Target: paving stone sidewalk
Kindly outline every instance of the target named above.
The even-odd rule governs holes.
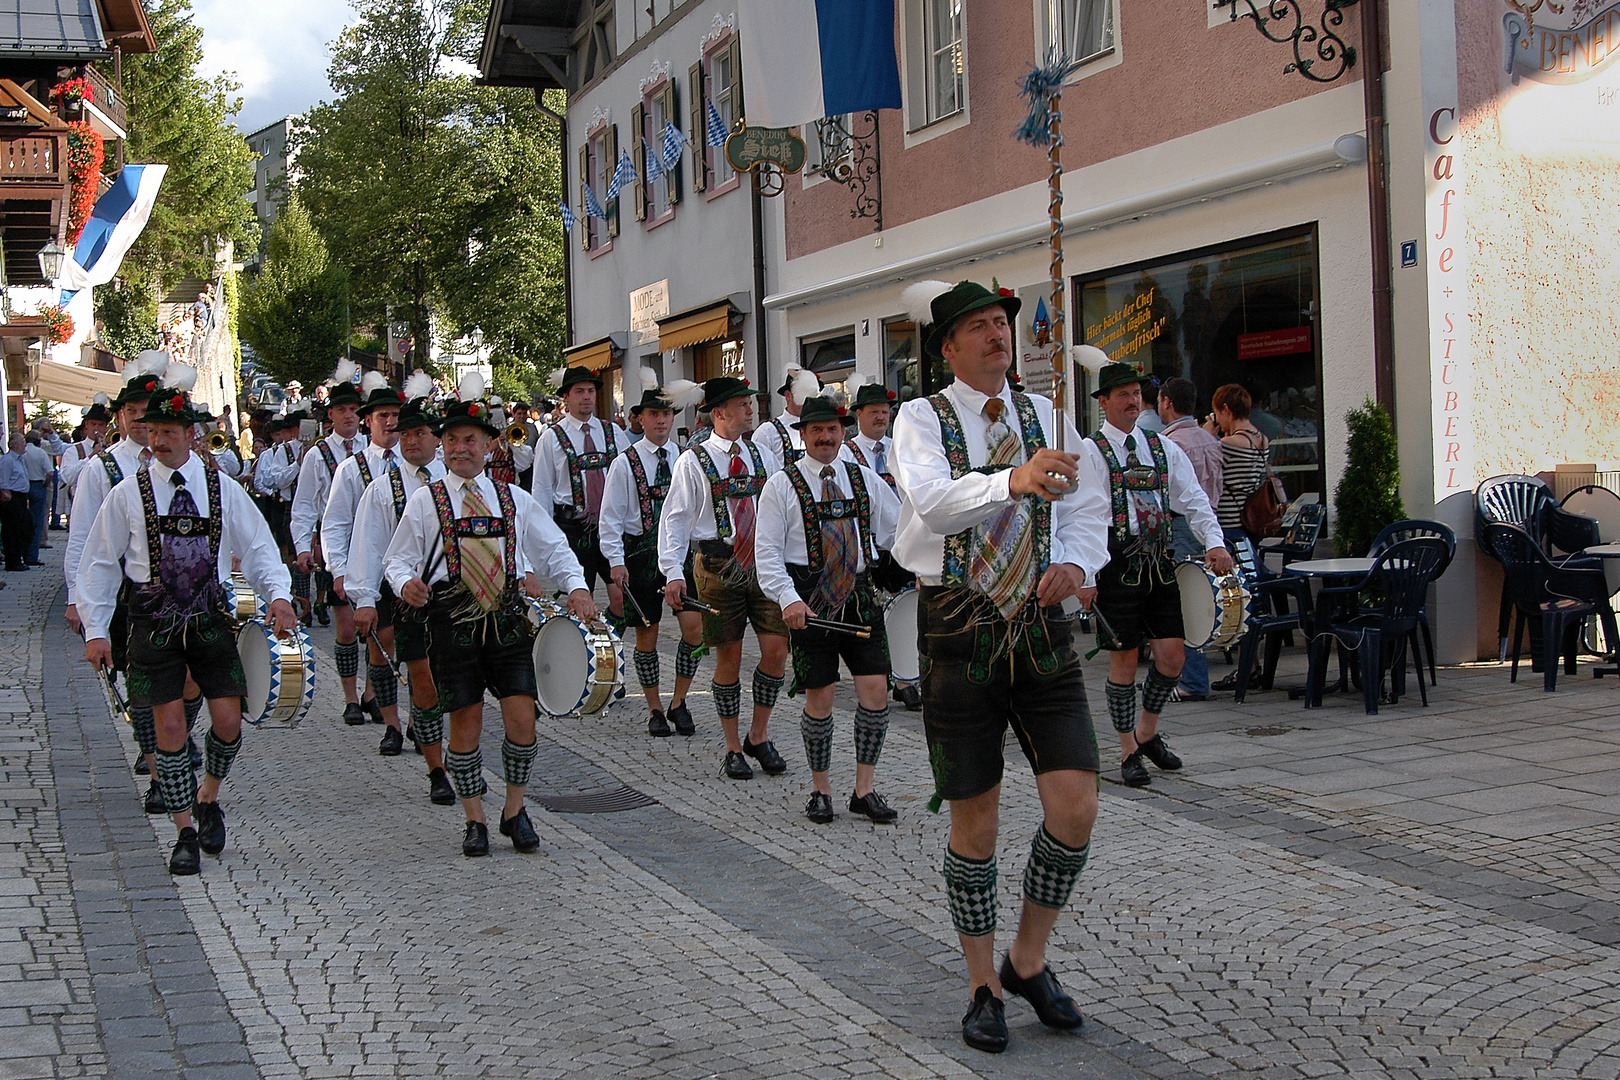
[[[809,824],[797,704],[784,697],[772,730],[790,773],[740,784],[723,780],[705,660],[692,701],[697,737],[649,740],[636,694],[597,717],[544,718],[531,808],[543,850],[522,858],[497,836],[487,861],[460,857],[460,811],[430,806],[420,758],[376,756],[377,728],[345,728],[335,679],[323,678],[314,715],[299,730],[252,730],[222,797],[231,841],[199,878],[174,881],[162,869],[173,826],[140,813],[133,748],[59,618],[59,574],[12,574],[0,599],[0,812],[9,828],[0,861],[0,1077],[167,1074],[191,1077],[560,1076],[1620,1077],[1620,956],[1616,953],[1614,776],[1620,775],[1619,685],[1580,674],[1551,696],[1495,667],[1443,671],[1427,711],[1413,697],[1368,718],[1349,695],[1308,713],[1279,693],[1173,708],[1166,726],[1188,769],[1140,793],[1106,783],[1090,866],[1054,941],[1051,963],[1089,1015],[1079,1036],[1045,1032],[1022,1002],[1008,1004],[1014,1046],[998,1059],[967,1051],[957,1034],[966,988],[937,873],[948,821],[923,809],[931,788],[918,718],[896,711],[878,782],[902,818],[881,829],[843,812],[829,827]],[[1010,762],[1000,849],[1004,946],[1037,809],[1028,771]],[[630,790],[658,800],[623,813],[549,813],[538,798]],[[852,782],[851,702],[839,704],[834,779],[842,790]],[[489,710],[484,747],[491,819],[499,815],[499,724]]]

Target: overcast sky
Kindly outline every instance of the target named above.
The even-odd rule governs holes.
[[[240,84],[244,107],[235,120],[240,131],[247,134],[287,115],[299,113],[332,95],[326,76],[328,61],[327,44],[353,15],[345,0],[193,0],[196,22],[203,30],[204,76],[231,70]]]

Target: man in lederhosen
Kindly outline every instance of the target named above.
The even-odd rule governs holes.
[[[789,641],[779,606],[762,593],[755,571],[757,496],[779,464],[769,451],[744,436],[753,426],[756,393],[744,379],[721,377],[705,381],[701,412],[711,417],[713,426],[706,438],[691,445],[677,460],[659,528],[658,549],[659,570],[666,577],[665,601],[680,611],[687,588],[683,570],[690,551],[698,600],[714,611],[704,616],[704,641],[714,652],[716,662],[713,689],[716,711],[728,742],[723,774],[736,781],[753,778],[745,756],[754,757],[769,776],[784,773],[787,765],[768,738],[768,722],[784,680]],[[761,651],[752,686],[753,713],[747,740],[740,738],[742,636],[751,623]]]
[[[60,482],[68,489],[70,500],[86,462],[96,456],[107,444],[106,435],[113,418],[110,403],[105,393],[97,392],[92,404],[83,414],[81,425],[81,438],[72,443],[64,454],[59,469]]]
[[[880,824],[893,823],[898,815],[872,787],[888,725],[889,652],[884,620],[869,575],[880,547],[892,546],[901,502],[879,475],[865,466],[837,460],[844,441],[846,415],[829,398],[817,396],[803,403],[797,426],[805,445],[806,454],[769,478],[760,497],[757,549],[760,587],[782,610],[783,622],[790,628],[795,690],[806,692],[801,731],[814,788],[804,811],[811,821],[822,825],[834,819],[830,773],[834,725],[832,714],[841,658],[854,679],[857,704],[853,725],[857,773],[847,809]],[[870,637],[806,626],[808,616],[870,628]]]
[[[357,412],[369,435],[365,446],[341,462],[333,474],[321,521],[321,545],[333,583],[333,590],[337,603],[348,604],[344,582],[352,539],[354,511],[364,490],[378,477],[399,467],[397,444],[399,438],[395,426],[405,394],[389,385],[382,373],[368,372],[361,383],[365,395]],[[364,645],[368,662],[367,683],[373,704],[367,707],[374,717],[380,713],[385,729],[378,751],[384,756],[398,756],[404,743],[397,707],[397,679],[388,656],[369,635]],[[356,725],[365,723],[366,715],[358,709],[352,717],[346,709],[345,722]]]
[[[198,874],[201,850],[218,855],[225,846],[226,826],[217,798],[241,745],[242,699],[247,687],[221,581],[229,578],[233,557],[259,595],[266,598],[276,633],[291,633],[297,622],[290,604],[290,581],[262,516],[240,485],[226,481],[190,451],[190,428],[197,418],[185,390],[164,387],[154,392],[143,417],[154,458],[146,469],[124,479],[105,500],[87,542],[78,576],[78,592],[83,608],[87,660],[99,669],[112,664],[110,627],[120,590],[129,589],[128,680],[130,705],[154,710],[157,744],[154,774],[167,812],[173,816],[178,835],[168,863],[172,875]],[[206,773],[200,787],[189,759],[183,693],[189,668],[209,705],[211,725],[205,737]]]
[[[578,366],[565,370],[560,389],[566,414],[540,438],[533,465],[533,495],[544,511],[550,514],[566,537],[585,574],[586,587],[593,591],[598,577],[608,580],[609,610],[622,617],[622,597],[599,546],[599,516],[609,465],[629,443],[618,427],[594,416],[602,381],[599,374]]]
[[[794,426],[805,402],[821,393],[822,385],[819,375],[791,364],[786,370],[784,382],[776,392],[784,399],[785,415],[773,418],[759,425],[753,434],[754,441],[769,451],[780,467],[792,463],[804,454],[803,437]],[[851,460],[848,451],[841,448],[840,459]]]
[[[677,646],[676,675],[667,720],[662,707],[658,636],[666,581],[657,561],[658,526],[670,487],[673,466],[680,451],[669,441],[675,411],[696,402],[675,399],[670,391],[646,385],[641,401],[630,409],[640,419],[644,436],[614,459],[607,476],[600,517],[600,548],[615,584],[634,602],[626,604],[625,623],[635,627],[634,667],[649,707],[648,735],[667,738],[673,730],[686,737],[695,734],[695,726],[685,700],[697,669],[696,651],[702,643],[702,618],[696,611],[677,612],[681,638]],[[701,394],[696,384],[684,384]],[[637,610],[650,625],[642,625]]]
[[[1103,629],[1098,636],[1111,657],[1106,692],[1110,719],[1120,738],[1122,782],[1138,788],[1151,782],[1143,759],[1166,771],[1181,769],[1182,762],[1158,732],[1159,715],[1178,684],[1185,655],[1184,630],[1173,556],[1171,512],[1183,514],[1205,548],[1204,563],[1214,574],[1227,574],[1234,565],[1217,519],[1189,458],[1174,441],[1136,427],[1142,408],[1142,374],[1130,364],[1113,363],[1101,368],[1094,394],[1104,413],[1103,426],[1084,442],[1083,452],[1108,479],[1111,504],[1108,565],[1097,580],[1097,606],[1112,634]],[[1144,679],[1141,712],[1137,713],[1135,679],[1143,640],[1151,644],[1153,660]]]
[[[895,556],[920,577],[918,638],[921,650],[923,717],[938,800],[950,801],[951,823],[943,873],[949,907],[968,964],[971,1006],[962,1023],[965,1043],[991,1053],[1006,1048],[1007,1032],[1001,993],[1025,996],[1045,1025],[1069,1030],[1082,1024],[1081,1014],[1044,963],[1047,942],[1085,864],[1097,806],[1098,753],[1070,619],[1060,603],[1073,595],[1089,606],[1094,577],[1106,562],[1107,479],[1055,444],[1078,448],[1079,436],[1047,398],[1012,391],[1005,376],[1013,357],[1013,318],[1020,304],[972,282],[919,284],[906,290],[905,301],[915,320],[925,324],[924,353],[948,363],[956,380],[940,393],[904,404],[895,426],[896,475],[903,503]],[[1017,934],[998,973],[993,961],[998,912],[996,856],[1004,737],[1010,725],[1035,774],[1044,815],[1023,874],[1024,903]]]
[[[534,632],[524,595],[542,592],[531,566],[569,593],[569,609],[580,619],[595,619],[598,613],[565,537],[529,494],[510,484],[493,481],[483,472],[486,454],[501,432],[490,423],[490,406],[478,396],[482,380],[473,378],[460,399],[446,404],[441,429],[446,475],[412,494],[384,559],[384,576],[400,600],[414,608],[426,608],[429,660],[440,707],[450,714],[450,739],[445,765],[467,816],[462,851],[468,858],[488,855],[488,834],[481,799],[486,790],[479,744],[485,690],[498,698],[505,731],[501,754],[506,797],[499,828],[518,852],[534,852],[540,844],[523,802],[537,750],[535,731],[537,682],[530,651]]]
[[[253,486],[256,498],[290,570],[296,567],[297,556],[290,526],[290,512],[300,467],[301,446],[298,437],[302,413],[273,417],[267,424],[271,444],[259,454],[254,463]],[[298,594],[296,579],[294,585],[295,608],[302,599]]]
[[[411,721],[407,731],[429,768],[430,801],[438,805],[454,805],[456,796],[443,766],[443,716],[428,660],[425,611],[396,602],[392,589],[382,577],[385,555],[410,495],[446,474],[438,458],[437,418],[427,398],[432,389],[431,378],[418,372],[407,381],[405,393],[412,398],[401,408],[395,427],[402,464],[376,477],[358,500],[349,547],[344,587],[354,606],[357,632],[369,640],[373,633],[405,665],[409,679]]]
[[[291,529],[297,556],[297,570],[320,576],[326,572],[317,568],[325,561],[317,557],[317,531],[333,477],[342,461],[366,448],[367,438],[359,432],[359,410],[364,401],[347,373],[353,366],[346,360],[333,375],[337,382],[328,390],[327,415],[334,430],[313,444],[303,456],[291,511]],[[363,703],[358,688],[359,651],[351,606],[336,596],[329,597],[336,621],[333,653],[334,665],[344,691],[345,705],[342,719],[350,725],[364,724],[367,712],[375,723],[384,723],[383,714],[372,698]],[[320,586],[316,586],[311,602],[319,602]]]

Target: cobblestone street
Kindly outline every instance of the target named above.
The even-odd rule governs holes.
[[[331,630],[316,630],[320,683],[315,710],[298,730],[251,730],[221,798],[231,839],[196,879],[170,879],[164,866],[173,826],[141,813],[134,747],[61,619],[60,541],[34,573],[8,575],[0,601],[0,1041],[0,1078],[185,1076],[188,1080],[364,1076],[861,1077],[1620,1077],[1620,823],[1620,712],[1615,681],[1563,676],[1556,695],[1495,665],[1443,670],[1426,710],[1415,694],[1366,717],[1357,693],[1308,713],[1281,691],[1169,708],[1165,727],[1187,769],[1137,792],[1106,779],[1090,862],[1048,959],[1088,1017],[1078,1036],[1046,1031],[1023,1001],[1008,1001],[1012,1045],[1001,1058],[977,1054],[959,1041],[967,987],[939,876],[949,816],[925,811],[931,786],[919,716],[896,710],[877,779],[900,823],[877,828],[843,810],[830,826],[810,825],[798,703],[783,697],[772,730],[790,771],[740,784],[718,778],[722,748],[703,663],[691,702],[697,737],[649,740],[637,690],[600,716],[542,719],[531,811],[543,847],[528,858],[494,835],[491,859],[463,859],[459,808],[431,806],[420,757],[380,758],[377,727],[345,728],[330,659]],[[1033,783],[1014,750],[1002,803],[1001,944],[1010,940],[1022,869],[1039,816]],[[657,802],[611,813],[552,812],[548,797],[626,792]],[[838,708],[833,786],[846,797],[854,775],[847,681]],[[499,719],[486,712],[487,814],[499,818]],[[1112,738],[1100,705],[1103,660],[1087,667],[1107,762]],[[674,669],[671,626],[662,647],[666,687]],[[1278,685],[1304,681],[1296,659]]]

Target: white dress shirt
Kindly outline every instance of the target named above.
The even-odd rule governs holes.
[[[254,474],[254,488],[265,496],[277,496],[284,500],[291,500],[300,470],[299,456],[300,445],[295,439],[283,443],[270,446],[256,458]]]
[[[624,442],[617,426],[593,417],[583,422],[566,413],[562,420],[552,427],[553,434],[542,433],[539,448],[534,459],[532,494],[548,515],[553,514],[553,505],[573,506],[573,497],[567,459],[558,440],[566,437],[577,454],[584,454],[585,430],[589,426],[595,450],[616,457],[628,444]]]
[[[1164,451],[1168,470],[1169,509],[1186,516],[1194,534],[1207,550],[1225,547],[1224,535],[1207,495],[1200,484],[1191,460],[1171,438],[1160,435],[1159,440]],[[1125,439],[1133,433],[1139,461],[1151,466],[1154,460],[1142,429],[1137,428],[1130,432],[1122,431],[1105,420],[1101,428],[1123,469],[1128,458]],[[1082,465],[1089,460],[1102,473],[1107,490],[1108,467],[1104,455],[1090,438],[1082,440]],[[1133,535],[1139,533],[1135,501],[1126,498],[1129,531]]]
[[[793,427],[801,418],[785,412],[780,416],[762,421],[752,434],[752,439],[770,452],[779,467],[787,462],[783,449],[783,436],[775,421],[779,421],[787,433],[787,445],[802,453],[804,446],[802,432]],[[840,447],[838,461],[855,461],[854,457],[845,445]]]
[[[359,459],[363,455],[373,481],[382,476],[392,467],[403,463],[398,447],[383,449],[373,444],[340,463],[333,476],[321,520],[322,549],[328,571],[335,577],[344,576],[349,556],[355,509],[368,484],[359,467]]]
[[[1017,501],[1010,493],[1010,469],[988,474],[972,472],[953,480],[944,449],[938,415],[927,399],[915,399],[902,405],[894,429],[894,470],[903,503],[894,554],[898,563],[917,574],[924,584],[936,585],[942,582],[945,538],[984,523]],[[1107,473],[1098,455],[1088,456],[1078,448],[1082,440],[1065,414],[1065,446],[1080,457],[1078,489],[1051,505],[1050,563],[1073,563],[1083,570],[1088,587],[1108,561],[1107,530],[1111,514]],[[990,398],[958,379],[943,392],[954,406],[961,425],[971,466],[980,467],[988,461],[986,403]],[[1055,446],[1053,402],[1043,396],[1030,395],[1049,446]],[[1005,382],[998,396],[1004,403],[1003,417],[1016,436],[1021,430],[1010,387]]]
[[[718,539],[710,483],[696,455],[694,446],[682,453],[673,466],[671,489],[665,503],[659,527],[658,550],[659,569],[667,579],[673,580],[682,576],[688,551],[700,541]],[[708,437],[696,445],[706,448],[722,480],[728,476],[733,446],[738,449],[749,475],[753,475],[753,459],[748,450],[746,439],[721,439],[710,428]],[[766,476],[778,472],[779,462],[769,449],[756,443]]]
[[[760,495],[755,546],[758,578],[763,594],[783,608],[801,599],[786,568],[787,564],[806,566],[809,561],[802,509],[786,468],[798,468],[818,502],[823,489],[822,464],[807,455],[771,476]],[[878,474],[866,466],[857,465],[867,488],[871,506],[870,522],[871,538],[880,550],[893,546],[901,505],[900,500]],[[833,484],[842,498],[853,498],[844,461],[833,462]],[[864,536],[857,552],[857,574],[866,566]],[[836,613],[816,612],[824,618]]]
[[[120,586],[125,577],[139,585],[150,580],[150,560],[144,510],[137,480],[133,472],[106,497],[84,549],[82,561],[78,569],[77,601],[87,640],[107,638]],[[258,594],[269,602],[291,599],[290,576],[264,518],[241,485],[219,481],[223,522],[217,571],[219,581],[230,580],[233,557],[239,559],[242,572]],[[172,476],[179,470],[197,506],[198,516],[209,517],[205,463],[192,453],[178,470],[172,470],[155,459],[149,465],[155,507],[158,515],[168,514],[175,492]]]
[[[657,475],[659,449],[665,450],[672,477],[674,469],[681,452],[671,439],[661,447],[653,446],[648,439],[642,438],[613,460],[607,474],[599,523],[599,547],[609,566],[625,565],[624,537],[642,535],[640,500],[635,478],[627,456],[633,453],[639,455],[648,484],[652,485]]]
[[[84,439],[67,446],[58,467],[59,481],[72,491],[75,487],[86,460],[95,455],[94,440]]]
[[[318,443],[314,443],[305,452],[299,473],[291,511],[291,529],[295,552],[301,555],[312,550],[313,535],[325,506],[332,479]],[[367,446],[367,438],[358,432],[347,441],[334,432],[323,440],[331,448],[335,462],[339,465],[354,452],[359,452]],[[344,445],[346,441],[350,444],[347,450]]]
[[[546,578],[565,593],[586,588],[583,572],[564,535],[535,499],[514,483],[510,489],[517,518],[519,563],[515,575],[520,579],[531,570]],[[424,486],[409,498],[405,512],[383,557],[383,576],[398,597],[406,583],[424,572],[430,559],[437,562],[431,577],[424,580],[430,586],[448,578],[444,559],[435,557],[442,545],[438,515],[429,490]],[[469,481],[450,471],[444,477],[450,504],[460,519],[467,484],[475,485],[491,517],[503,517],[493,482],[483,471]],[[497,538],[496,551],[504,563],[504,538]]]
[[[64,560],[64,572],[67,590],[67,604],[75,606],[79,564],[87,541],[102,505],[111,487],[105,465],[93,457],[80,472],[70,513],[69,533]],[[142,453],[145,449],[127,438],[113,445],[109,451],[117,462],[124,478],[132,477],[142,466]]]
[[[855,460],[859,461],[864,458],[863,464],[882,475],[893,476],[893,439],[887,436],[875,441],[858,432],[850,442],[860,453]],[[879,468],[879,454],[881,450],[883,468]]]
[[[390,474],[385,472],[374,479],[359,499],[354,516],[344,583],[345,591],[355,607],[374,607],[380,594],[386,554],[398,525]],[[417,467],[401,459],[398,473],[407,503],[412,496],[429,482],[446,476],[443,464],[435,460],[423,466],[428,472],[428,481],[421,478]]]

